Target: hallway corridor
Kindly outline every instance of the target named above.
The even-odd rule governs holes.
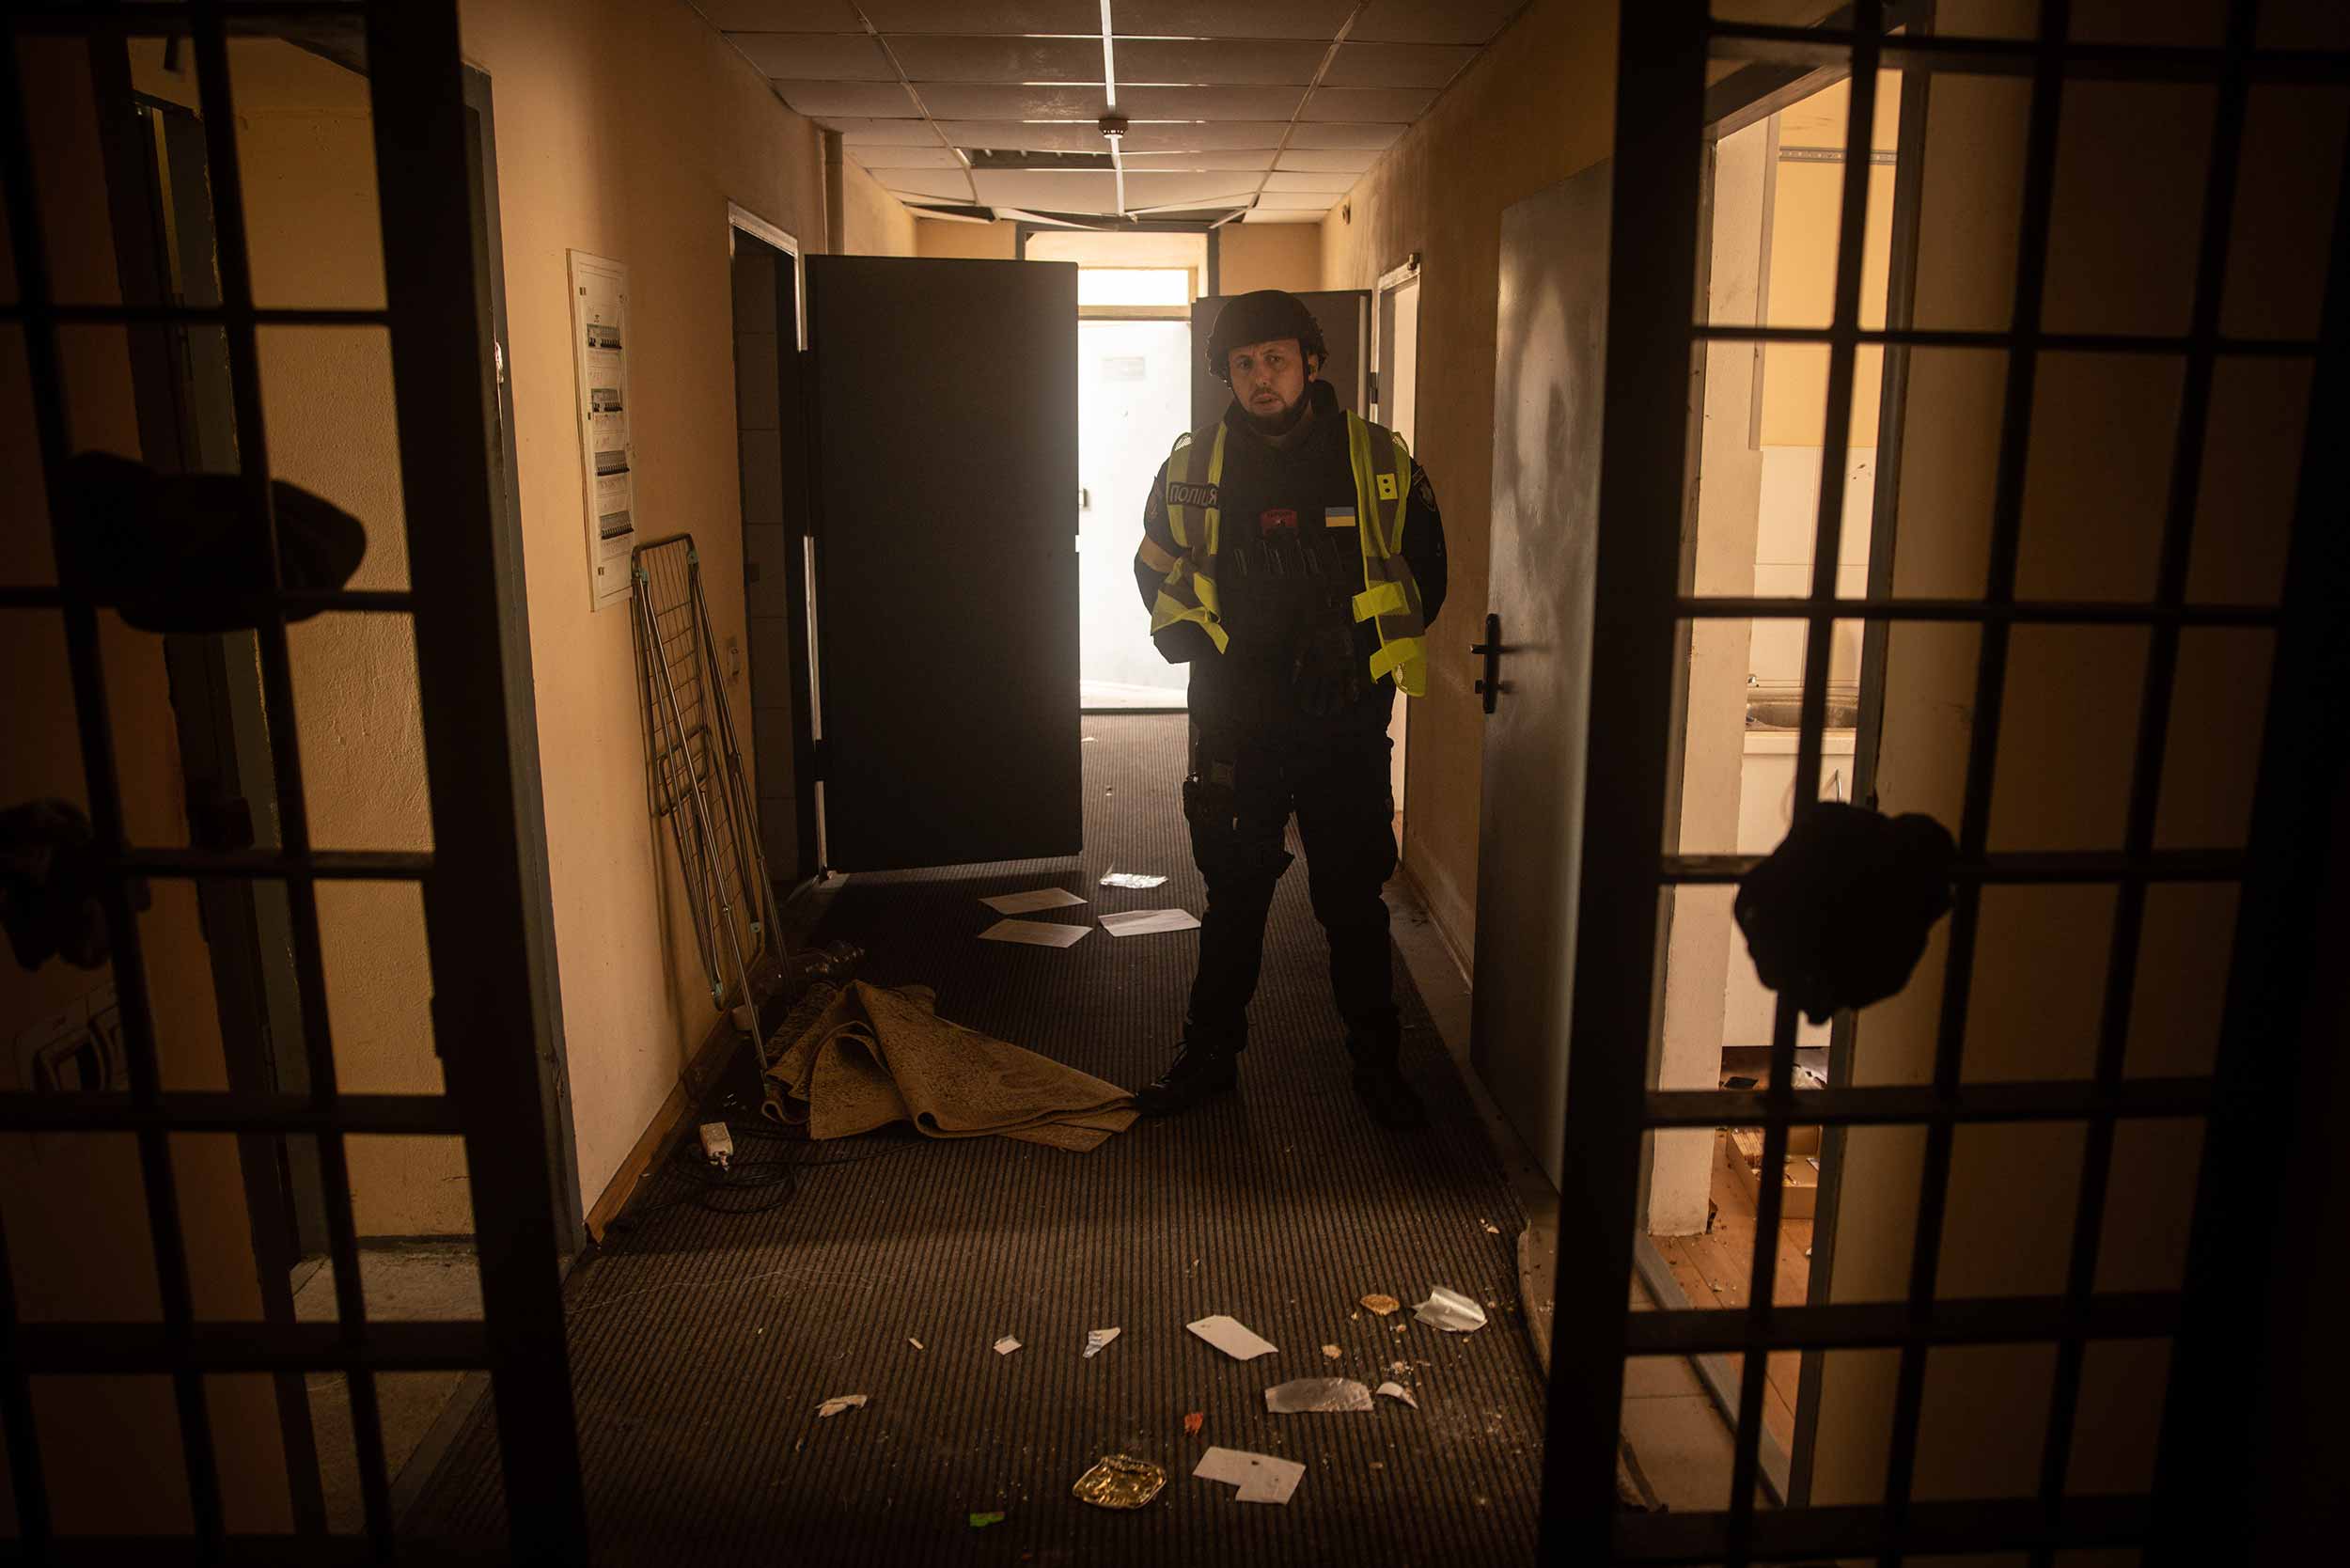
[[[640,1186],[621,1222],[565,1287],[588,1505],[601,1561],[622,1563],[771,1562],[829,1563],[1489,1563],[1530,1557],[1538,1510],[1542,1386],[1516,1309],[1516,1209],[1465,1089],[1400,961],[1406,1071],[1427,1097],[1433,1126],[1416,1135],[1381,1132],[1351,1092],[1302,864],[1280,885],[1239,1094],[1168,1122],[1143,1122],[1086,1155],[991,1137],[950,1143],[884,1135],[807,1147],[789,1199],[759,1214],[713,1214],[666,1168]],[[1066,951],[975,940],[996,917],[979,897],[1057,885],[1091,902],[1037,917],[1080,924],[1119,909],[1202,905],[1180,813],[1184,717],[1099,714],[1086,718],[1087,851],[1082,858],[853,878],[813,935],[866,947],[863,980],[935,987],[941,1014],[1132,1088],[1157,1073],[1176,1041],[1197,933],[1115,938],[1098,928]],[[487,1403],[406,1523],[410,1534],[464,1549],[504,1530],[494,1426]],[[1286,1456],[1308,1469],[1286,1507],[1249,1506],[1189,1471],[1210,1445]],[[1294,1377],[1404,1381],[1420,1407],[1381,1398],[1370,1414],[1268,1416],[1262,1390]],[[1167,1490],[1138,1514],[1098,1512],[1073,1497],[1070,1485],[1103,1454],[1123,1451],[1165,1466]],[[1491,1304],[1486,1329],[1455,1337],[1413,1322],[1408,1306],[1440,1284]],[[1278,1356],[1235,1363],[1184,1331],[1188,1320],[1229,1313],[1279,1346]],[[1149,892],[1097,886],[1112,867],[1169,876]],[[1088,1329],[1117,1325],[1123,1335],[1092,1360],[1079,1356]],[[1406,1309],[1384,1320],[1355,1306],[1366,1292],[1398,1296]],[[866,1393],[870,1405],[820,1421],[820,1400]],[[1001,1511],[1003,1522],[975,1529],[967,1515]]]

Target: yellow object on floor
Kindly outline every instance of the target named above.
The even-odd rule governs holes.
[[[835,994],[811,1024],[777,1056],[767,1071],[765,1112],[821,1139],[854,1136],[908,1121],[926,1136],[943,1138],[1003,1136],[1077,1152],[1090,1151],[1137,1119],[1131,1095],[1114,1085],[936,1015],[934,993],[925,987],[888,989],[855,981]]]

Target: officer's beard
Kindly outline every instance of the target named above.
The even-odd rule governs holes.
[[[1241,411],[1251,429],[1264,438],[1277,445],[1284,443],[1311,415],[1311,383],[1309,379],[1304,385],[1297,400],[1277,415],[1262,416],[1249,410],[1244,402]]]

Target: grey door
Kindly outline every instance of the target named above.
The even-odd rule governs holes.
[[[1487,646],[1488,703],[1482,760],[1472,1063],[1555,1184],[1561,1181],[1574,929],[1587,745],[1607,268],[1610,165],[1602,164],[1514,205],[1502,215],[1491,557]]]
[[[1318,321],[1330,351],[1320,376],[1332,384],[1341,407],[1369,416],[1371,409],[1369,331],[1371,294],[1367,290],[1331,290],[1297,294]],[[1200,429],[1219,418],[1231,399],[1228,385],[1206,368],[1205,352],[1217,314],[1230,300],[1226,296],[1198,299],[1192,308],[1193,341],[1200,353],[1194,367],[1191,430]]]
[[[809,468],[816,545],[822,781],[829,861],[836,869],[870,870],[1075,855],[1082,846],[1077,561],[1071,504],[1077,492],[1077,270],[1073,264],[814,256],[807,259]]]

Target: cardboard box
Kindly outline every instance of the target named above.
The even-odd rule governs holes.
[[[1819,1174],[1817,1157],[1818,1128],[1791,1129],[1790,1152],[1784,1164],[1781,1217],[1811,1217],[1815,1215]],[[1720,1140],[1724,1165],[1759,1207],[1759,1172],[1762,1152],[1762,1135],[1760,1129],[1726,1129]],[[1810,1133],[1811,1151],[1797,1152],[1794,1134]]]

